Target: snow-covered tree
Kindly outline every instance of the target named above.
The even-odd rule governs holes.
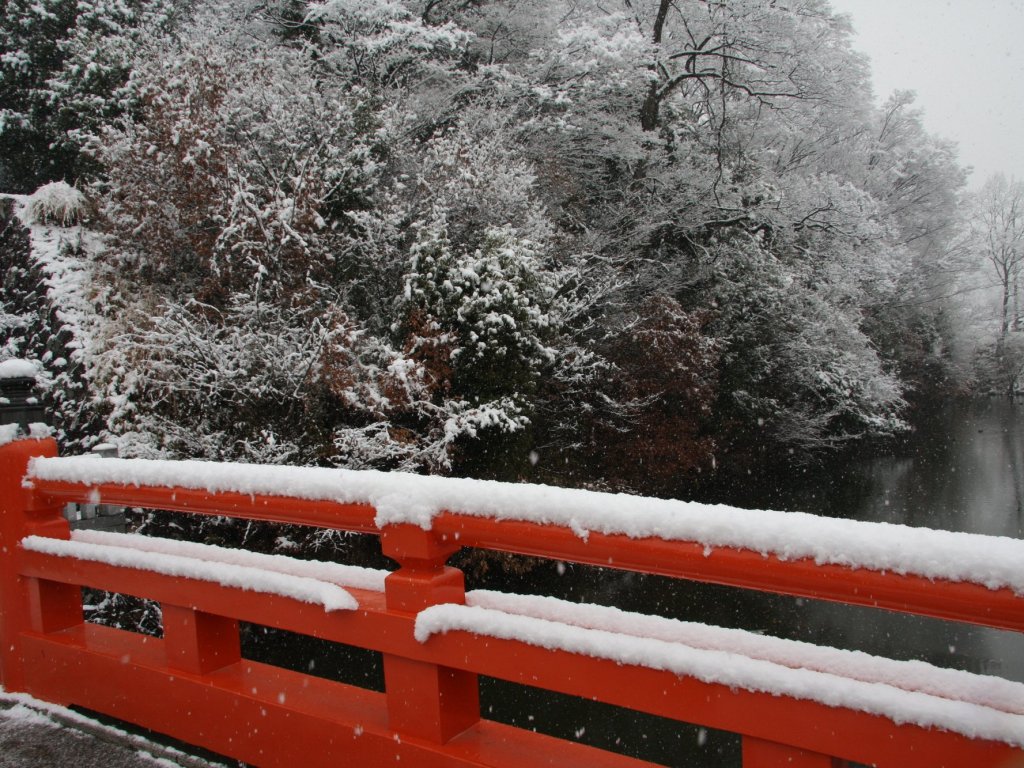
[[[325,63],[336,75],[376,89],[391,89],[418,82],[439,70],[443,73],[448,63],[460,59],[469,39],[467,33],[449,21],[429,23],[399,0],[318,0],[309,4],[304,23],[317,25],[317,37]]]
[[[942,376],[952,333],[942,282],[950,265],[948,231],[962,178],[953,146],[929,136],[905,93],[874,107],[864,60],[851,49],[849,24],[823,1],[749,2],[538,0],[227,0],[198,5],[150,2],[10,2],[26,18],[57,14],[53,60],[33,91],[64,140],[85,143],[97,173],[88,189],[105,246],[80,254],[125,309],[96,336],[112,348],[92,357],[94,394],[115,430],[140,451],[562,479],[554,461],[582,466],[572,479],[643,490],[642,477],[673,493],[697,473],[732,462],[761,443],[807,453],[898,430],[905,397]],[[641,473],[599,455],[609,442],[644,461]]]
[[[868,435],[886,435],[906,428],[899,415],[903,405],[902,389],[898,381],[885,367],[862,328],[863,321],[855,304],[836,302],[827,282],[802,265],[786,266],[754,246],[739,246],[732,255],[723,255],[719,263],[720,276],[716,283],[722,324],[730,331],[722,354],[723,366],[718,418],[725,420],[725,434],[745,451],[747,445],[780,445],[806,455]]]
[[[718,446],[710,428],[718,387],[720,343],[707,332],[712,312],[685,312],[676,300],[655,294],[623,316],[621,327],[612,328],[599,347],[610,364],[606,383],[589,382],[590,389],[609,401],[619,404],[619,413],[609,413],[593,398],[575,416],[590,432],[584,455],[597,469],[601,482],[615,489],[672,496],[693,485],[703,473],[709,475],[715,470]]]
[[[46,181],[75,179],[85,169],[80,152],[83,144],[103,126],[132,106],[129,93],[123,89],[144,36],[168,32],[176,25],[182,3],[164,0],[6,0],[0,4],[0,184],[5,190],[29,193]]]
[[[108,130],[96,155],[106,169],[102,214],[128,265],[181,297],[191,295],[206,301],[221,301],[235,290],[306,292],[316,283],[331,283],[338,268],[332,252],[335,241],[350,224],[345,214],[368,206],[375,172],[373,125],[364,112],[361,93],[317,89],[310,76],[308,55],[279,48],[254,61],[249,50],[223,50],[204,42],[138,66],[132,77],[141,103],[137,114],[118,128]]]
[[[987,180],[974,199],[971,226],[973,245],[995,279],[1000,291],[999,310],[999,339],[1004,340],[1011,329],[1015,331],[1020,329],[1019,289],[1021,266],[1024,261],[1024,183],[997,174]]]

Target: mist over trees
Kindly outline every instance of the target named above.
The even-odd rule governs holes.
[[[387,0],[221,0],[196,4],[166,0],[8,0],[0,5],[0,179],[6,192],[29,193],[45,182],[66,180],[88,199],[78,228],[36,219],[30,250],[12,221],[4,233],[3,354],[38,356],[53,377],[76,384],[56,411],[63,439],[74,448],[113,438],[128,456],[175,456],[398,469],[583,485],[667,495],[688,493],[714,473],[738,472],[780,456],[798,462],[859,440],[900,434],[914,403],[964,389],[970,376],[957,354],[958,305],[950,298],[964,248],[959,206],[965,176],[952,145],[928,134],[907,92],[875,103],[865,61],[850,47],[850,24],[824,1],[703,3],[695,0]],[[1016,308],[1017,260],[1007,301]],[[1002,336],[1019,320],[1004,313]]]
[[[965,268],[963,280],[967,290],[973,293],[974,322],[971,329],[976,351],[975,366],[979,387],[994,394],[1015,396],[1021,387],[1021,376],[1024,372],[1024,341],[1022,337],[1021,268],[1024,257],[1024,183],[997,173],[987,179],[979,189],[968,196],[966,202],[967,218],[963,225],[961,244],[969,270]]]

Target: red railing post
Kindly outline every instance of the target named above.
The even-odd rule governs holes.
[[[38,440],[17,440],[0,447],[0,676],[0,681],[8,691],[29,691],[31,687],[27,680],[21,640],[23,633],[30,631],[49,633],[80,624],[83,620],[81,589],[75,586],[20,576],[17,553],[21,539],[31,534],[60,539],[69,539],[69,525],[62,515],[62,506],[43,502],[23,482],[30,459],[39,456],[57,456],[57,443],[53,439]]]
[[[389,723],[398,733],[444,743],[479,721],[479,694],[477,676],[471,673],[384,653],[383,659]],[[465,590],[463,572],[445,565],[446,559],[459,549],[459,545],[412,525],[395,525],[384,528],[381,533],[383,554],[399,562],[400,568],[387,577],[385,585],[386,606],[391,611],[414,614],[428,606],[440,603],[464,603]]]
[[[742,742],[742,768],[842,768],[846,765],[845,761],[815,752],[811,752],[795,747],[744,735]]]
[[[185,672],[202,675],[236,662],[241,659],[239,628],[237,620],[211,614],[189,608],[163,603],[161,607],[163,632],[168,665]]]

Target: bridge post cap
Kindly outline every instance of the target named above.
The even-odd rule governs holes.
[[[425,565],[442,566],[449,557],[462,548],[462,544],[445,534],[425,529],[412,524],[403,523],[384,526],[381,530],[380,536],[383,553],[403,565],[411,565],[415,562],[421,566]]]

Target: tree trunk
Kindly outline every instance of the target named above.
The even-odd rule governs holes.
[[[1020,278],[1020,264],[1015,260],[1013,268],[1012,281],[1013,308],[1012,317],[1012,328],[1015,333],[1020,330],[1019,286]]]
[[[649,86],[640,114],[642,130],[651,132],[657,128],[659,116],[661,96],[656,78]],[[672,0],[660,0],[658,11],[656,15],[652,32],[652,41],[656,48],[660,47],[664,31],[664,27]],[[657,74],[658,70],[653,63],[650,67],[652,74]]]
[[[1011,292],[1010,271],[1005,269],[1002,279],[1001,325],[1000,328],[1000,343],[1004,342],[1009,330],[1009,312]]]
[[[658,87],[656,83],[651,83],[649,87],[647,95],[641,108],[640,116],[642,129],[645,131],[654,131],[658,125],[660,106],[660,97],[658,93]]]

